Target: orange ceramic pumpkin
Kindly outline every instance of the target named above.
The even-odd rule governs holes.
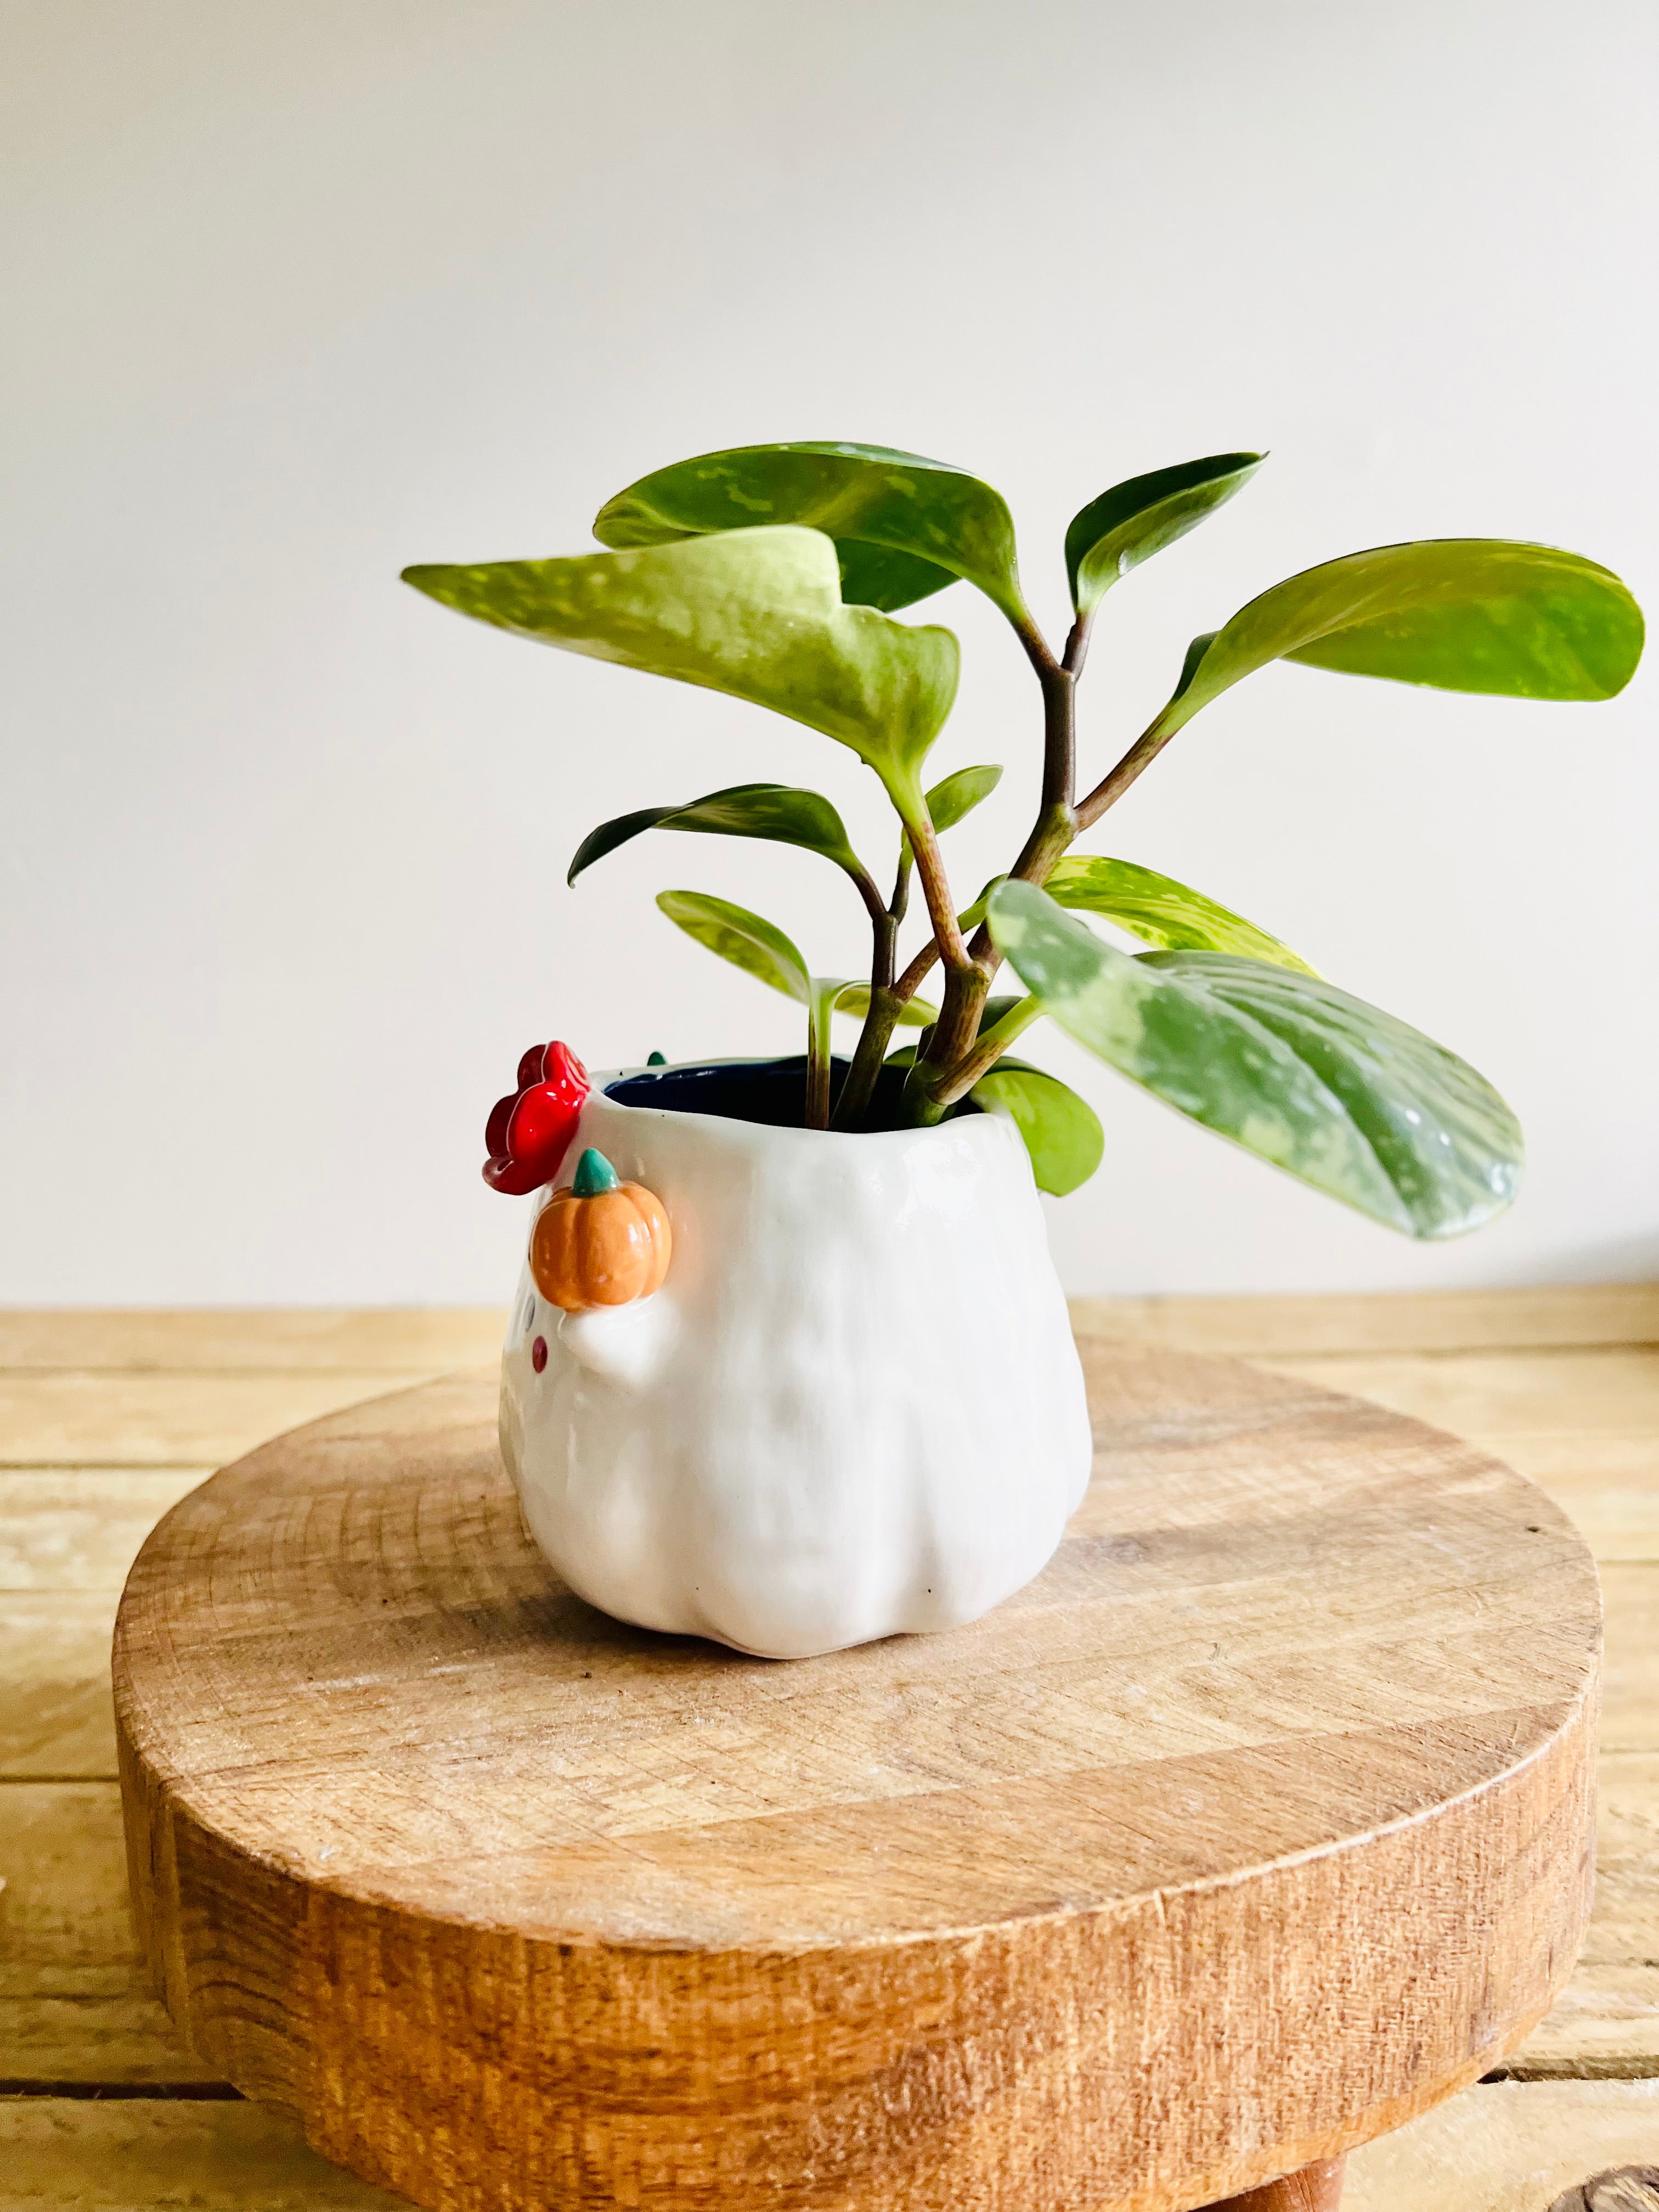
[[[567,1311],[626,1304],[656,1291],[665,1279],[672,1254],[672,1231],[661,1200],[641,1184],[620,1182],[607,1159],[591,1148],[581,1155],[572,1185],[556,1190],[535,1222],[530,1252],[531,1273],[544,1297]]]

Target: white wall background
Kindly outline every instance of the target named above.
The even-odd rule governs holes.
[[[1114,595],[1084,690],[1085,762],[1097,775],[1167,694],[1187,639],[1298,566],[1407,535],[1514,534],[1586,550],[1656,592],[1652,98],[1659,21],[1644,0],[841,0],[833,9],[763,1],[0,0],[4,323],[2,1298],[15,1301],[495,1301],[507,1293],[523,1215],[478,1181],[483,1115],[531,1039],[562,1035],[594,1066],[645,1054],[797,1048],[792,1009],[692,947],[651,904],[665,884],[720,890],[781,921],[824,969],[861,963],[862,915],[840,878],[810,858],[692,838],[643,840],[567,893],[568,854],[605,815],[757,776],[817,783],[877,853],[888,837],[875,782],[833,744],[736,703],[529,647],[449,617],[397,583],[404,562],[580,551],[602,499],[649,466],[700,450],[780,437],[850,437],[938,454],[988,476],[1014,505],[1034,604],[1062,628],[1064,523],[1111,480],[1202,452],[1265,444],[1274,458],[1241,500]],[[1052,1212],[1056,1248],[1074,1290],[1395,1285],[1632,1276],[1658,1265],[1655,678],[1600,708],[1474,701],[1277,667],[1206,712],[1089,842],[1188,878],[1283,935],[1329,975],[1465,1052],[1513,1098],[1531,1133],[1530,1188],[1503,1225],[1449,1249],[1404,1244],[1180,1121],[1052,1037],[1036,1049],[1100,1106],[1109,1151],[1095,1183]],[[963,586],[925,607],[963,638],[964,695],[934,761],[1007,760],[1005,789],[951,843],[965,896],[1017,845],[1035,796],[1038,704],[1016,644]]]

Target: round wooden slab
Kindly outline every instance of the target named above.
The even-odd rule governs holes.
[[[170,2007],[198,2051],[250,2094],[290,2106],[324,2154],[428,2207],[978,2212],[1182,2212],[1389,2129],[1490,2068],[1542,2014],[1573,1962],[1588,1906],[1600,1607],[1590,1559],[1561,1515],[1533,1486],[1473,1449],[1376,1408],[1224,1362],[1097,1346],[1086,1351],[1099,1448],[1092,1491],[1046,1575],[973,1627],[785,1664],[620,1626],[577,1601],[527,1543],[494,1443],[494,1378],[461,1378],[382,1400],[280,1438],[215,1478],[171,1511],[134,1567],[116,1631],[115,1674],[133,1883],[143,1937]]]

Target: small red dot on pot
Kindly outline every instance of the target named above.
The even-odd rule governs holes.
[[[548,1346],[544,1337],[538,1335],[533,1341],[532,1348],[532,1362],[533,1370],[538,1375],[545,1369],[548,1355]]]

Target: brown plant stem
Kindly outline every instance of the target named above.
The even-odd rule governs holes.
[[[1078,832],[1092,825],[1132,785],[1156,757],[1174,732],[1160,733],[1156,720],[1076,808],[1076,824]]]
[[[1070,806],[1075,776],[1074,671],[1064,661],[1057,660],[1030,616],[1016,629],[1038,677],[1044,700],[1044,767],[1039,820],[1060,806]]]
[[[1012,873],[1040,886],[1077,835],[1079,826],[1072,799],[1075,775],[1075,684],[1088,630],[1080,617],[1072,629],[1063,660],[1057,660],[1030,617],[1014,625],[1040,681],[1044,702],[1044,763],[1042,788],[1037,817]],[[910,1111],[927,1120],[936,1120],[986,1069],[970,1060],[986,997],[1001,961],[986,925],[981,922],[966,949],[969,965],[950,978],[940,1021],[924,1058],[920,1055],[906,1091]],[[963,1080],[970,1064],[978,1071]]]
[[[931,1097],[934,1078],[973,1041],[988,980],[969,955],[957,921],[936,835],[923,807],[915,823],[907,823],[928,910],[937,951],[948,970],[943,1006],[925,1055],[919,1054],[906,1081],[903,1118],[914,1126],[939,1120],[943,1111]]]
[[[860,864],[856,869],[848,871],[859,890],[870,916],[875,936],[876,955],[879,958],[885,931],[890,959],[891,932],[899,917],[892,914],[868,870]],[[890,965],[887,980],[890,980]]]
[[[930,939],[921,949],[894,985],[894,992],[902,1006],[913,997],[940,957],[938,944]]]
[[[923,806],[915,823],[906,823],[939,956],[949,969],[966,971],[972,965],[962,935],[936,833]]]
[[[940,1016],[924,1054],[919,1054],[906,1082],[904,1111],[908,1122],[924,1126],[940,1121],[947,1108],[946,1086],[974,1044],[989,985],[989,975],[974,963],[949,974]]]
[[[898,920],[884,908],[872,924],[874,933],[869,1002],[854,1060],[836,1103],[831,1126],[842,1129],[858,1127],[872,1097],[887,1046],[903,1002],[894,992],[893,981]]]
[[[833,1125],[839,1129],[856,1127],[870,1101],[901,1000],[888,1015],[884,1004],[891,994],[898,927],[908,900],[909,848],[908,842],[902,847],[892,900],[884,905],[872,878],[861,866],[854,878],[872,922],[872,950],[869,1004],[852,1066],[836,1106]]]
[[[884,993],[879,1007],[872,994],[872,1009],[836,1111],[834,1127],[854,1127],[854,1113],[862,1116],[879,1076],[888,1045],[901,1014],[940,957],[938,944],[930,937],[889,991]],[[855,1079],[861,1078],[866,1085],[865,1095],[849,1109],[847,1101]]]
[[[872,990],[870,1006],[850,1068],[836,1103],[831,1126],[841,1130],[857,1128],[864,1120],[881,1072],[889,1043],[904,1002],[891,988],[878,992]]]
[[[989,1029],[981,1033],[969,1052],[948,1070],[937,1094],[940,1104],[947,1108],[966,1095],[982,1077],[989,1073],[1001,1056],[1018,1038],[1044,1011],[1034,996],[1028,996]]]
[[[1134,781],[1169,739],[1155,721],[1082,802],[1075,800],[1075,691],[1088,652],[1092,621],[1079,612],[1058,661],[1028,613],[1012,623],[1037,676],[1044,700],[1044,771],[1039,812],[1011,874],[1040,888],[1080,832],[1093,823]],[[906,1087],[906,1113],[917,1121],[935,1121],[987,1072],[1013,1036],[995,1042],[978,1036],[978,1024],[990,986],[1002,962],[987,924],[981,922],[966,947],[966,964],[951,961],[943,1012],[925,1055],[919,1055]]]

